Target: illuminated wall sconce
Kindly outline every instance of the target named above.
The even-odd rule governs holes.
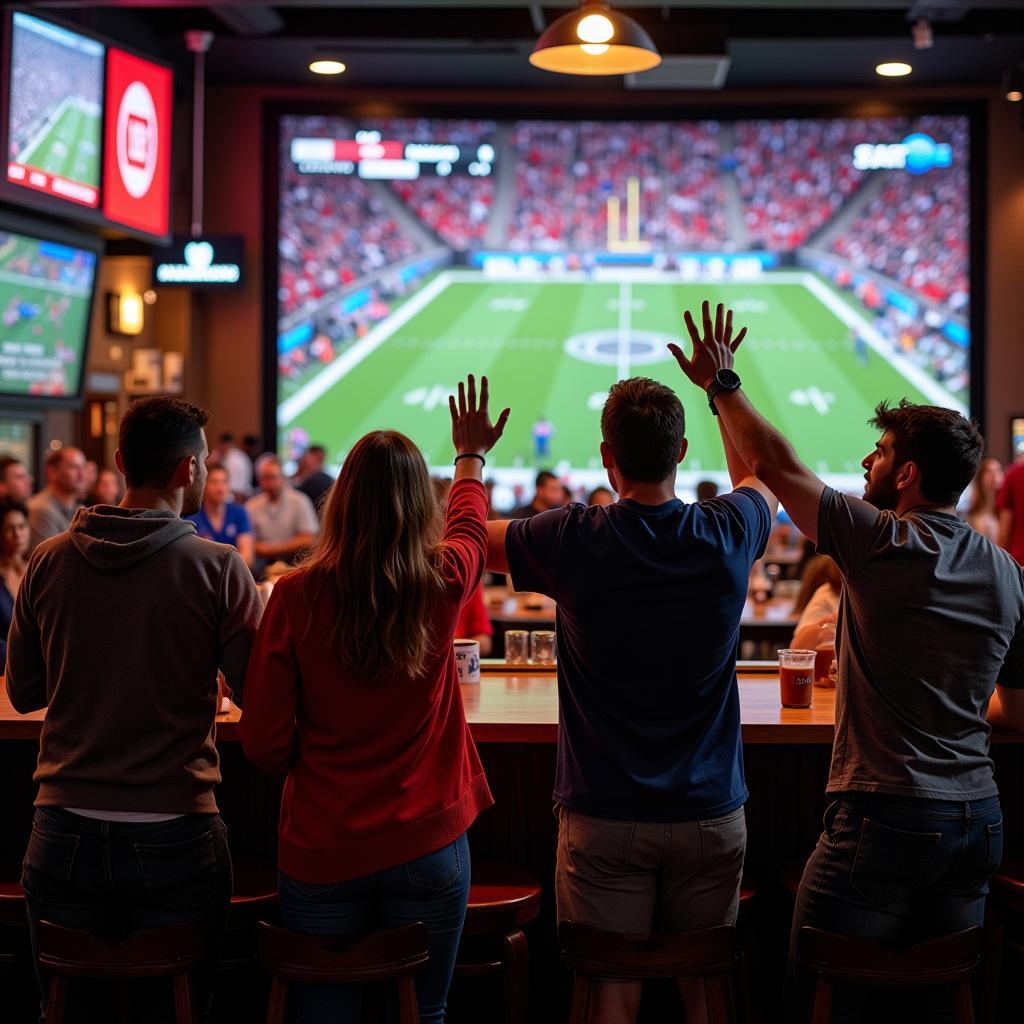
[[[132,291],[122,293],[108,293],[108,331],[113,334],[135,336],[142,333],[144,326],[144,301],[142,296]]]

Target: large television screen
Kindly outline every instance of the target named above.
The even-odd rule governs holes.
[[[14,229],[6,219],[0,219],[0,398],[7,404],[18,399],[37,405],[42,402],[76,401],[81,389],[98,259],[95,242],[41,237],[22,228]]]
[[[149,240],[167,241],[170,233],[171,123],[173,99],[173,73],[169,65],[106,43],[103,39],[17,8],[5,14],[5,36],[0,133],[7,143],[6,171],[0,178],[0,195],[9,202],[55,212],[88,223],[126,229]]]
[[[495,399],[514,410],[505,437],[487,463],[500,488],[528,489],[538,468],[552,469],[580,487],[601,482],[599,416],[608,388],[618,379],[642,373],[676,387],[687,409],[690,446],[679,480],[684,492],[699,478],[727,478],[717,424],[665,348],[685,334],[680,313],[705,298],[726,303],[749,332],[737,366],[752,399],[795,443],[804,460],[840,487],[860,481],[859,460],[875,443],[867,422],[878,400],[903,398],[967,410],[971,391],[970,119],[960,114],[640,121],[449,118],[364,118],[284,113],[278,117],[276,308],[276,423],[280,450],[292,458],[310,443],[325,444],[336,466],[359,436],[374,428],[398,428],[420,443],[431,466],[450,475],[449,391],[467,371],[490,374]]]
[[[93,208],[99,206],[104,75],[104,46],[101,42],[17,10],[12,15],[9,112],[7,131],[8,155],[7,177],[10,182]]]

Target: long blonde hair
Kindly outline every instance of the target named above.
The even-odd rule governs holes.
[[[363,437],[350,452],[324,506],[319,540],[304,568],[315,582],[314,593],[331,592],[337,601],[338,616],[329,641],[339,648],[345,665],[369,681],[392,673],[421,677],[431,648],[428,606],[442,591],[440,526],[433,487],[422,455],[410,439],[395,431],[375,431]]]

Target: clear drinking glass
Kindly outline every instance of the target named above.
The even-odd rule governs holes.
[[[530,645],[531,659],[533,663],[550,665],[555,663],[555,632],[548,630],[538,630],[530,633]]]
[[[529,653],[529,633],[525,630],[510,630],[505,633],[505,661],[510,664],[527,664]]]

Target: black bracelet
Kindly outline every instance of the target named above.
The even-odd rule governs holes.
[[[472,452],[458,454],[455,458],[454,463],[456,466],[460,460],[466,458],[475,458],[480,460],[482,466],[486,465],[486,461],[483,455]]]

